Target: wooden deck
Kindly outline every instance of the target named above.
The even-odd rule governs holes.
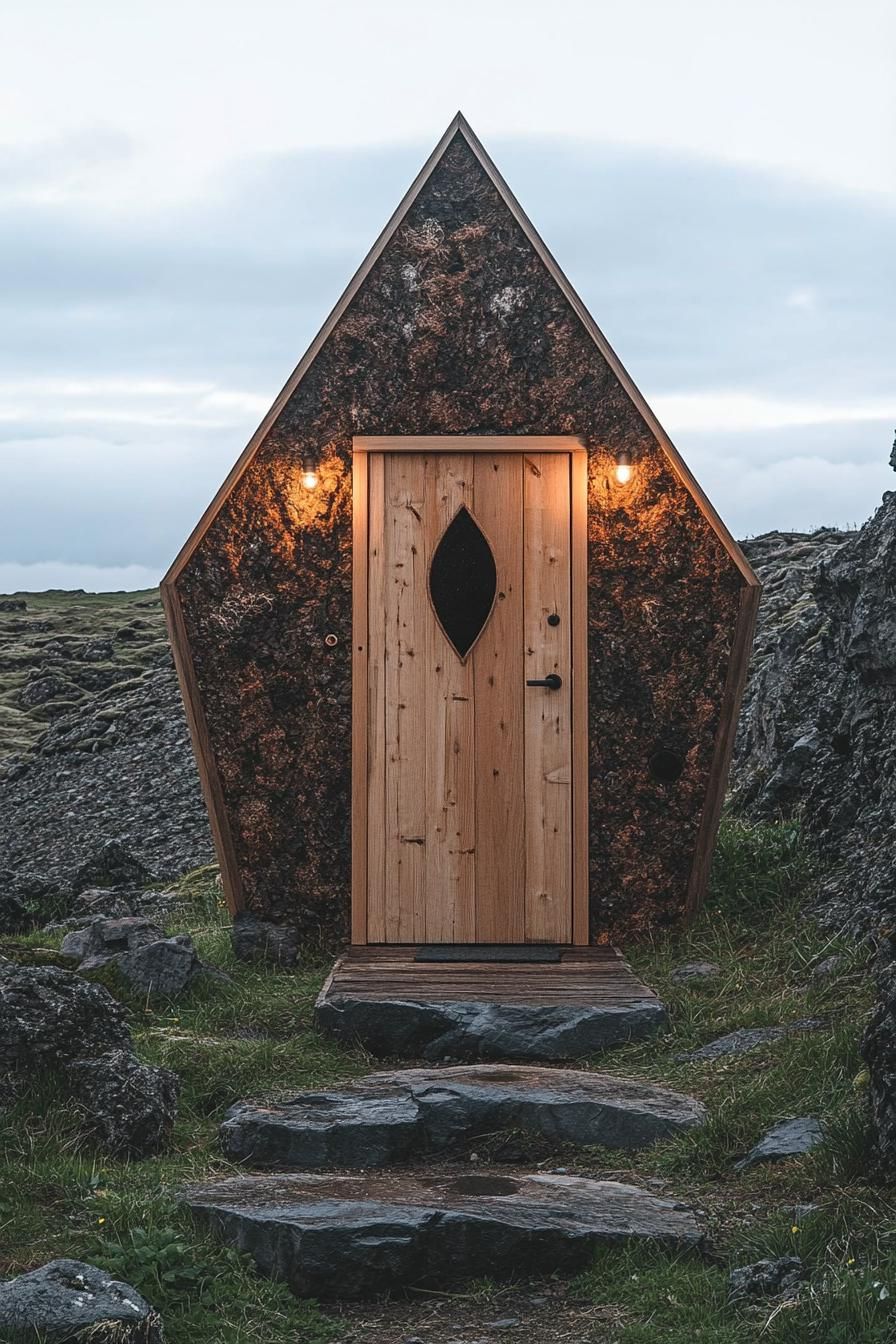
[[[618,950],[607,945],[563,947],[559,963],[476,962],[417,962],[415,945],[352,945],[337,962],[321,992],[320,1001],[342,998],[371,1001],[408,1001],[436,1003],[454,1001],[539,1005],[614,1007],[659,1000],[655,992],[637,978]]]

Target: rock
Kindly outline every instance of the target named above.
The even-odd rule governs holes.
[[[117,1157],[143,1157],[155,1154],[167,1147],[176,1117],[180,1083],[178,1077],[169,1070],[140,1063],[128,1050],[119,1050],[97,1059],[77,1060],[70,1063],[67,1074],[74,1095],[87,1115],[87,1127],[101,1142],[103,1150]]]
[[[15,871],[5,869],[0,871],[0,889],[7,897],[35,913],[35,924],[68,911],[73,895],[71,884],[66,881],[28,870]]]
[[[785,1025],[761,1028],[740,1028],[689,1052],[680,1053],[675,1056],[675,1062],[696,1062],[715,1059],[727,1056],[739,1056],[795,1033],[818,1030],[826,1024],[820,1019],[801,1019]]]
[[[674,983],[686,983],[711,979],[721,975],[721,968],[714,963],[702,961],[683,964],[673,969],[670,974],[670,980]]]
[[[297,964],[299,953],[299,932],[290,926],[278,925],[258,918],[249,911],[241,911],[235,916],[231,933],[231,941],[235,957],[242,962],[254,962],[283,967],[291,967]]]
[[[22,1069],[28,1071],[64,1065],[74,1058],[96,1057],[118,1049],[130,1049],[131,1041],[123,1009],[104,987],[90,983],[71,972],[48,966],[23,966],[0,963],[0,1072]]]
[[[62,954],[78,959],[80,973],[89,973],[113,964],[126,984],[137,993],[174,997],[188,989],[199,976],[213,974],[228,980],[224,974],[204,965],[199,958],[192,940],[187,934],[167,938],[162,927],[140,916],[126,916],[118,919],[95,919],[66,934],[61,947]]]
[[[265,1166],[370,1168],[409,1162],[428,1154],[448,1152],[477,1137],[503,1131],[520,1131],[562,1143],[636,1149],[699,1126],[706,1120],[706,1109],[695,1099],[646,1083],[605,1074],[511,1065],[482,1065],[435,1069],[412,1069],[376,1074],[331,1092],[306,1092],[282,1102],[242,1103],[230,1109],[221,1128],[222,1147],[230,1158]]]
[[[72,908],[76,915],[84,914],[96,917],[121,918],[134,914],[133,889],[128,887],[90,887],[80,893],[75,899]]]
[[[115,655],[114,647],[110,640],[97,638],[84,644],[79,651],[81,659],[88,662],[105,662],[113,659]]]
[[[383,1294],[405,1285],[439,1287],[481,1276],[486,1266],[490,1278],[579,1273],[591,1264],[596,1246],[631,1241],[657,1242],[677,1251],[700,1245],[703,1236],[692,1211],[624,1183],[548,1175],[512,1176],[479,1172],[471,1175],[442,1174],[435,1176],[388,1173],[329,1176],[308,1174],[234,1178],[193,1188],[183,1197],[196,1218],[231,1245],[253,1256],[262,1274],[284,1280],[297,1296],[356,1298]]]
[[[135,1289],[114,1279],[108,1272],[78,1261],[59,1259],[31,1272],[0,1284],[0,1337],[8,1344],[68,1344],[75,1341],[106,1340],[111,1344],[165,1344],[161,1318]]]
[[[775,1298],[781,1301],[792,1301],[798,1297],[801,1285],[809,1278],[809,1271],[800,1258],[795,1256],[787,1256],[774,1259],[767,1259],[733,1269],[728,1276],[728,1300],[733,1303],[747,1299],[766,1298]]]
[[[130,987],[139,993],[170,997],[175,997],[186,991],[198,977],[211,973],[223,979],[228,979],[222,973],[205,966],[199,958],[191,938],[185,934],[145,944],[116,958],[116,963],[121,974]]]
[[[177,1078],[166,1070],[143,1065],[135,1059],[123,1010],[106,989],[63,969],[0,963],[0,1085],[6,1077],[14,1082],[49,1069],[57,1072],[63,1093],[72,1092],[88,1116],[88,1127],[113,1154],[138,1156],[157,1151],[170,1134],[176,1108],[178,1088]]]
[[[165,938],[165,931],[150,921],[136,916],[126,916],[118,919],[96,919],[81,929],[67,934],[62,943],[61,950],[64,954],[82,961],[89,957],[106,956],[111,957],[119,953],[134,950]]]
[[[665,1008],[657,999],[634,1000],[624,1005],[596,1004],[592,1006],[545,1004],[493,1003],[465,1000],[438,1002],[404,999],[363,999],[323,991],[314,1006],[317,1027],[344,1041],[359,1044],[373,1055],[419,1057],[429,1060],[570,1060],[592,1055],[619,1044],[651,1034],[667,1023]]]
[[[13,598],[4,598],[0,600],[0,612],[9,613],[14,613],[25,612],[27,609],[27,603],[25,599]]]
[[[129,852],[119,839],[111,839],[104,843],[79,865],[73,876],[74,888],[79,892],[91,887],[106,887],[127,884],[145,885],[152,881],[152,875],[142,862]]]
[[[747,1155],[735,1164],[735,1170],[745,1170],[759,1163],[778,1161],[805,1154],[822,1142],[824,1137],[820,1123],[813,1117],[799,1117],[784,1121],[770,1128]]]
[[[37,921],[29,912],[24,904],[14,892],[5,890],[0,886],[0,934],[17,934],[25,932],[34,927]]]
[[[841,954],[833,954],[820,962],[811,970],[811,978],[815,980],[823,980],[835,977],[846,964],[846,957]]]
[[[76,685],[66,677],[57,671],[46,671],[36,668],[19,693],[18,699],[21,706],[25,708],[32,708],[44,706],[55,700],[70,700],[73,695],[77,697],[80,693]]]
[[[896,806],[896,604],[893,597],[893,575],[896,571],[896,492],[887,492],[878,511],[857,533],[771,534],[745,543],[745,550],[764,584],[752,664],[735,749],[732,779],[734,809],[754,817],[798,815],[827,865],[817,903],[825,923],[863,935],[895,921],[896,899],[892,876],[896,863],[896,829],[891,825]]]
[[[877,1155],[885,1172],[896,1172],[896,961],[883,960],[876,970],[876,999],[863,1036],[862,1054],[868,1068],[871,1121]]]

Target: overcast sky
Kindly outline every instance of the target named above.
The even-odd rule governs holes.
[[[896,3],[884,0],[551,0],[453,0],[449,7],[393,0],[251,0],[0,0],[0,589],[143,587],[158,580],[455,111],[461,107],[734,533],[861,523],[896,481],[887,464],[896,418]]]

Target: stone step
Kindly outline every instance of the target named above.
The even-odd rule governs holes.
[[[451,1151],[478,1136],[516,1129],[557,1142],[622,1149],[638,1149],[705,1123],[706,1108],[696,1099],[649,1083],[600,1073],[530,1066],[475,1065],[471,1066],[402,1070],[371,1075],[337,1090],[301,1093],[284,1100],[238,1103],[228,1112],[221,1129],[222,1146],[229,1157],[259,1166],[310,1169],[326,1167],[375,1168]]]
[[[241,1177],[191,1188],[182,1198],[199,1222],[238,1250],[251,1255],[262,1273],[285,1282],[298,1297],[353,1298],[376,1296],[404,1286],[440,1287],[487,1275],[493,1279],[562,1273],[571,1275],[586,1270],[598,1245],[631,1241],[658,1243],[676,1251],[699,1246],[703,1235],[692,1210],[628,1184],[557,1175],[511,1175],[483,1172],[429,1176],[394,1173],[355,1175],[296,1174]]]

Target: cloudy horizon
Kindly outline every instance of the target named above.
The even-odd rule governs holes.
[[[0,20],[5,78],[0,110],[0,589],[147,587],[157,582],[351,277],[459,102],[567,275],[735,535],[861,524],[895,482],[888,462],[896,419],[892,352],[896,343],[896,188],[892,89],[874,85],[879,42],[895,28],[888,6],[862,0],[863,33],[835,31],[836,5],[793,5],[816,23],[788,64],[762,44],[763,26],[777,23],[778,42],[797,41],[794,25],[771,5],[758,4],[753,28],[733,34],[760,84],[722,87],[713,61],[692,72],[691,88],[670,80],[661,36],[682,60],[689,35],[663,31],[642,59],[648,108],[629,95],[618,71],[605,69],[589,103],[546,63],[543,116],[514,96],[485,96],[483,80],[500,34],[488,23],[471,69],[451,70],[459,34],[448,33],[440,67],[414,84],[413,113],[392,96],[371,100],[396,56],[380,33],[379,69],[364,65],[361,49],[368,11],[352,2],[333,6],[361,26],[346,50],[349,69],[330,123],[323,116],[327,71],[308,69],[309,87],[286,92],[274,80],[286,57],[277,49],[231,50],[239,25],[232,24],[216,71],[196,24],[207,8],[198,0],[159,4],[143,58],[165,76],[165,106],[113,64],[100,72],[91,42],[99,27],[71,31],[65,8],[50,0],[53,29],[28,12]],[[566,59],[602,30],[634,42],[631,15],[561,0]],[[518,21],[509,39],[516,69],[530,72],[546,61],[539,35]],[[44,62],[68,42],[72,56],[58,85],[33,88],[39,38]],[[863,43],[861,71],[844,61],[834,110],[821,79],[849,40]],[[310,8],[260,0],[252,14],[313,27]],[[113,6],[87,0],[78,10],[103,21],[103,41],[122,54]],[[680,6],[710,28],[706,42],[723,43],[702,0]],[[376,9],[397,29],[413,8],[394,0]],[[532,17],[537,7],[498,0],[487,13]],[[632,7],[663,29],[663,7],[643,1]],[[317,34],[319,53],[336,39],[331,15]],[[229,105],[237,69],[243,122]],[[427,34],[410,31],[407,51],[423,50]],[[77,85],[69,66],[85,57]],[[104,78],[116,97],[102,104]],[[160,54],[165,35],[181,44]]]

